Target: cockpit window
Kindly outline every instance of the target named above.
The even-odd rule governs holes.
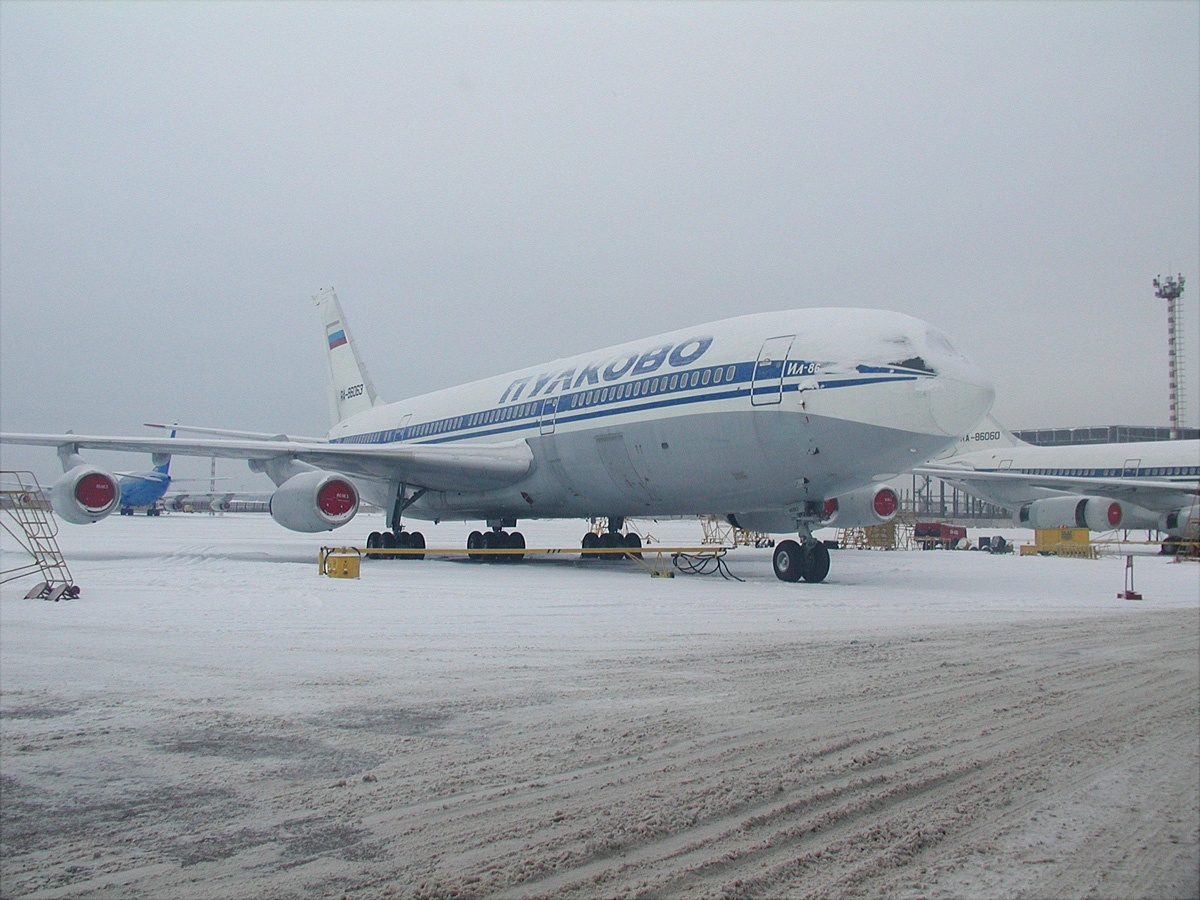
[[[959,359],[963,359],[962,355],[957,351],[946,336],[938,330],[931,327],[927,330],[926,339],[928,347],[932,349]]]
[[[914,356],[901,361],[890,363],[894,366],[922,371],[931,374],[936,374],[934,370],[919,356]]]

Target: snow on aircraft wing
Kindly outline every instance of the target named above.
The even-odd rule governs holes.
[[[32,434],[0,433],[0,443],[55,447],[69,445],[79,448],[265,461],[280,458],[290,458],[338,473],[391,480],[397,479],[438,491],[477,491],[513,484],[529,472],[532,464],[532,453],[525,441],[454,446],[405,443],[371,445],[285,440],[253,440],[120,437],[67,434]]]
[[[982,471],[949,465],[923,465],[911,470],[917,474],[935,477],[961,486],[970,491],[971,486],[1020,485],[1058,491],[1064,494],[1106,498],[1125,501],[1148,510],[1167,512],[1178,508],[1200,493],[1200,482],[1176,482],[1164,479],[1150,479],[1127,477],[1084,477],[1041,475],[1003,471]]]

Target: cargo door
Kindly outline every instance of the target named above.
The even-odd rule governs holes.
[[[649,479],[635,466],[622,433],[597,436],[595,440],[598,455],[608,474],[620,492],[643,506],[656,498]]]

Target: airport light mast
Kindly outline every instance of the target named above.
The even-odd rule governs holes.
[[[1175,441],[1178,437],[1183,418],[1183,409],[1182,382],[1183,378],[1182,357],[1178,345],[1178,300],[1184,290],[1185,279],[1180,273],[1177,277],[1169,276],[1163,281],[1160,276],[1154,278],[1153,285],[1156,290],[1156,297],[1167,300],[1168,306],[1168,350],[1169,372],[1170,429],[1170,438]]]

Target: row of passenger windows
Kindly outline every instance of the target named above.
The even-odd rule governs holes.
[[[1200,467],[1180,467],[1168,467],[1088,469],[1079,468],[1033,469],[1021,470],[1026,474],[1074,477],[1121,477],[1127,474],[1135,474],[1141,477],[1200,476]]]
[[[570,396],[569,408],[577,408],[686,389],[732,382],[736,376],[736,365],[731,365],[661,376],[594,390],[575,393]],[[542,399],[477,413],[443,419],[391,431],[360,435],[347,439],[353,443],[385,443],[412,439],[502,422],[538,416],[544,403]]]
[[[732,381],[736,373],[736,366],[731,365],[723,368],[696,370],[689,373],[678,373],[625,384],[573,394],[570,400],[570,408],[586,407],[613,401],[617,401],[685,389]]]

